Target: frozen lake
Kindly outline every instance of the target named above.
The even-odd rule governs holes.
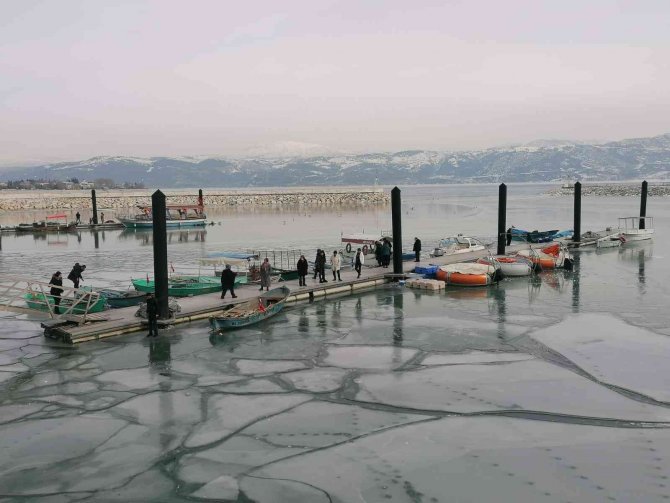
[[[530,279],[518,278],[484,290],[453,289],[436,293],[389,286],[356,296],[289,307],[270,323],[223,335],[210,334],[206,321],[172,328],[153,341],[139,334],[71,347],[43,339],[38,319],[2,312],[0,329],[0,501],[105,501],[374,502],[667,501],[670,497],[670,328],[668,317],[670,263],[664,259],[670,240],[670,200],[649,198],[647,213],[655,218],[655,241],[615,249],[579,251],[574,272],[545,272]],[[390,207],[382,209],[245,211],[210,208],[207,215],[218,224],[199,231],[170,232],[169,259],[177,270],[193,270],[208,252],[254,248],[335,249],[342,233],[390,229]],[[23,274],[47,281],[56,268],[67,273],[75,261],[87,264],[84,285],[127,287],[130,277],[152,273],[151,234],[116,231],[43,237],[2,235],[0,274]],[[416,234],[427,248],[441,237],[458,233],[492,237],[497,229],[497,185],[412,187],[403,190],[403,235],[408,246]],[[509,185],[507,224],[529,229],[572,228],[572,198],[544,196],[547,185]],[[582,198],[582,230],[599,230],[639,211],[638,198]],[[44,217],[27,213],[0,217],[4,224]]]

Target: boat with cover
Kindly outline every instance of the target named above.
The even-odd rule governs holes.
[[[436,257],[446,255],[450,255],[485,250],[486,246],[477,239],[459,234],[458,235],[445,238],[439,241],[437,246],[430,254],[431,257]]]
[[[281,311],[290,292],[289,288],[284,286],[270,290],[250,300],[236,304],[232,304],[225,307],[222,314],[208,318],[212,329],[221,331],[239,328],[251,325],[265,320],[275,315]]]
[[[76,223],[67,224],[67,215],[63,213],[46,216],[46,221],[34,222],[31,224],[21,224],[13,228],[18,233],[27,232],[35,233],[56,232],[74,232],[77,230]]]
[[[219,277],[213,276],[173,276],[168,279],[168,296],[183,297],[193,296],[216,292],[222,290],[221,281]],[[146,279],[130,279],[135,289],[141,292],[155,292],[155,281]],[[236,284],[240,283],[237,277]]]
[[[623,235],[627,242],[645,240],[653,238],[654,231],[653,222],[653,217],[623,217],[619,219],[619,230]]]
[[[533,269],[533,264],[529,259],[520,256],[496,255],[481,258],[476,262],[482,264],[498,266],[505,277],[517,277],[530,275]]]
[[[539,231],[537,230],[529,231],[512,227],[511,226],[512,241],[518,241],[534,243],[541,243],[553,241],[555,235],[560,232],[557,230]]]
[[[567,249],[558,243],[538,250],[531,248],[518,251],[517,255],[527,258],[534,264],[538,264],[543,269],[555,269],[563,267],[570,268],[572,267],[572,261]]]
[[[193,205],[166,205],[166,228],[172,228],[202,226],[206,226],[206,216],[204,212],[204,205],[203,198],[199,196],[197,204]],[[119,217],[120,222],[127,228],[143,229],[153,228],[153,223],[152,206],[144,206],[138,205],[137,207],[140,211],[134,215],[123,217]]]
[[[497,282],[501,279],[501,270],[494,265],[477,263],[463,262],[440,266],[436,274],[437,280],[444,280],[447,285],[464,286],[472,287],[477,286],[487,286]]]

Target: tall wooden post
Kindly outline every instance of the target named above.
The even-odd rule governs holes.
[[[198,205],[202,207],[204,206],[203,190],[201,189],[199,189],[198,201]]]
[[[581,183],[577,181],[574,185],[574,215],[573,238],[573,242],[581,242]]]
[[[394,274],[403,274],[402,255],[402,236],[401,213],[401,190],[396,186],[391,192],[392,218],[393,248],[393,270]]]
[[[156,190],[152,196],[153,247],[154,269],[155,294],[158,307],[158,317],[164,319],[169,318],[168,297],[168,269],[167,246],[166,217],[166,197],[160,190]]]
[[[93,223],[96,224],[98,223],[97,202],[96,199],[96,193],[95,189],[92,189],[91,192],[92,203],[93,219]]]
[[[641,193],[640,212],[639,229],[645,229],[646,206],[647,200],[648,189],[648,185],[647,181],[643,181],[642,184]]]
[[[507,189],[506,184],[501,183],[499,187],[499,196],[498,219],[498,230],[497,253],[499,255],[505,255],[505,250],[507,237],[506,232],[506,211]]]

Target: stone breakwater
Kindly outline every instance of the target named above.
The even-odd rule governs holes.
[[[641,193],[641,183],[636,184],[599,184],[595,185],[587,184],[583,184],[581,190],[582,196],[633,197],[640,197]],[[648,183],[648,196],[670,196],[670,184],[661,183],[657,184]],[[568,188],[561,187],[550,190],[547,194],[555,196],[574,195],[574,190],[572,187]]]
[[[204,206],[226,206],[231,207],[254,206],[268,207],[313,206],[363,206],[389,204],[391,194],[381,189],[359,190],[320,190],[288,190],[241,192],[204,192]],[[10,211],[40,209],[47,210],[90,209],[92,205],[90,191],[0,191],[0,211]],[[119,209],[140,206],[151,206],[151,191],[98,191],[96,197],[98,209]],[[168,205],[191,205],[197,203],[197,192],[178,192],[164,191]]]

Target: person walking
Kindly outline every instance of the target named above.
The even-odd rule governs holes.
[[[104,219],[104,214],[102,211],[100,214],[100,223],[103,224],[104,224],[105,220]]]
[[[378,267],[382,266],[382,244],[380,241],[376,241],[375,244],[375,250],[374,248],[375,257]]]
[[[75,216],[76,216],[76,223],[78,226],[81,222],[81,216],[78,210]]]
[[[341,257],[338,255],[336,249],[330,259],[331,266],[333,275],[333,281],[342,281],[340,275],[341,261]]]
[[[260,277],[261,283],[260,290],[262,291],[265,286],[267,292],[269,291],[269,287],[271,283],[271,265],[269,262],[269,258],[266,257],[260,267]]]
[[[382,247],[381,253],[382,259],[382,267],[387,268],[390,262],[391,250],[390,246],[388,242],[389,241],[384,240]]]
[[[325,278],[325,272],[326,258],[325,251],[320,249],[319,253],[319,257],[318,261],[319,265],[319,283],[323,283],[328,282]]]
[[[222,290],[221,299],[224,299],[227,291],[230,290],[232,298],[237,298],[237,295],[235,295],[234,288],[235,279],[237,274],[236,272],[232,271],[230,264],[226,264],[225,268],[222,272],[221,276],[221,280]]]
[[[86,265],[80,265],[77,261],[68,275],[68,279],[73,282],[75,289],[78,289],[80,281],[83,281],[82,272],[86,269]]]
[[[301,255],[296,265],[298,273],[299,279],[299,286],[306,286],[306,276],[308,273],[308,263],[304,255]]]
[[[60,309],[61,295],[63,290],[62,283],[63,282],[62,275],[60,271],[56,271],[52,276],[50,282],[51,289],[50,290],[50,294],[54,300],[54,314],[60,314]]]
[[[417,237],[415,237],[414,240],[413,250],[415,253],[415,262],[420,262],[421,242],[421,240]]]
[[[156,299],[154,293],[148,293],[146,300],[146,312],[147,316],[149,333],[148,332],[147,337],[154,337],[158,336],[157,325],[157,321],[158,307]]]
[[[357,273],[357,278],[360,278],[361,274],[362,265],[364,264],[364,256],[361,250],[361,248],[358,248],[355,257],[354,264],[354,268]]]
[[[506,246],[510,246],[512,239],[512,227],[511,227],[507,229],[506,234]]]
[[[319,267],[318,265],[320,261],[320,254],[321,250],[317,249],[315,258],[314,263],[314,274],[313,279],[316,280],[317,276],[318,274],[319,276]]]

